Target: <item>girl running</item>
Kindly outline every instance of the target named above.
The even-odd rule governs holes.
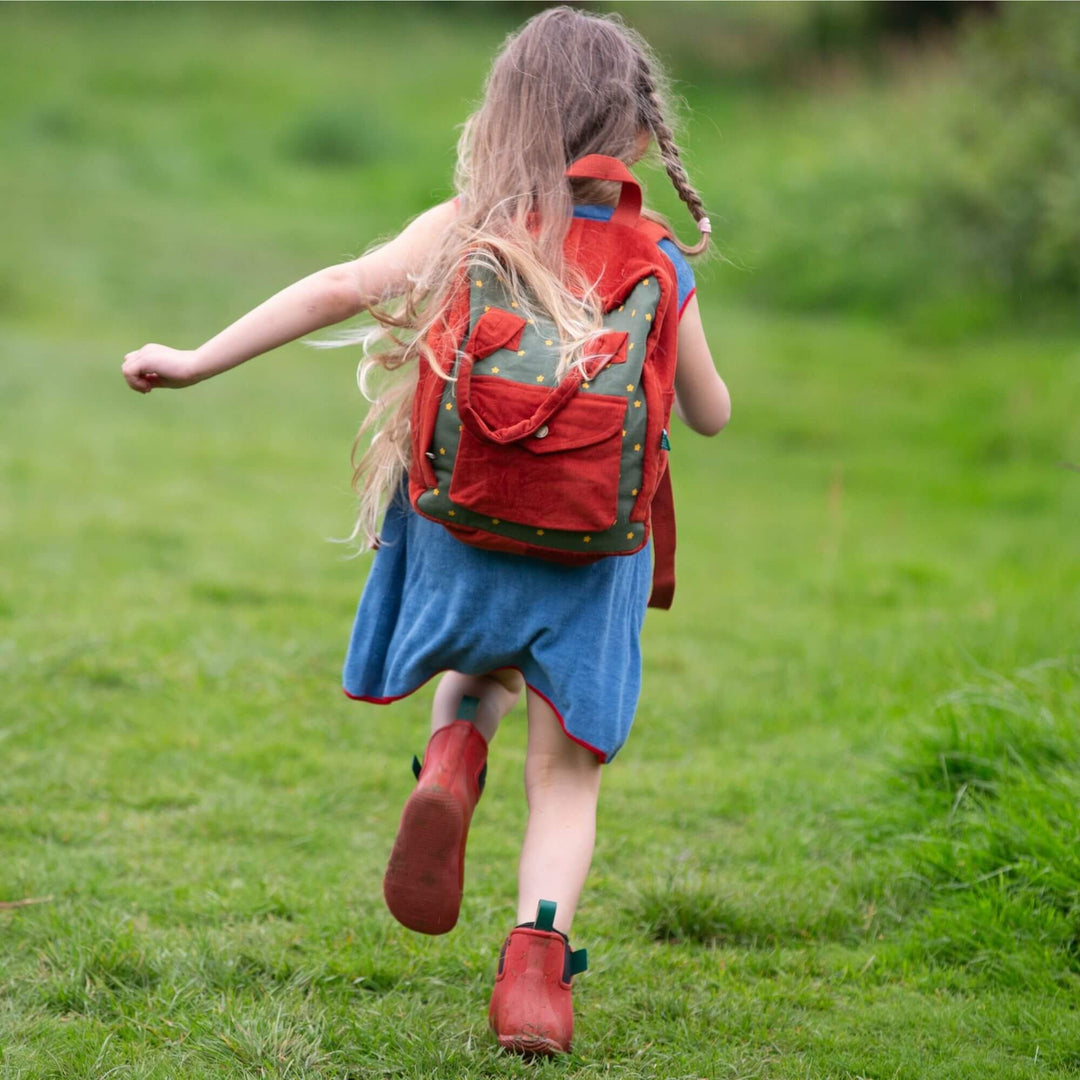
[[[439,408],[462,410],[462,340],[453,341],[449,369],[440,353],[466,254],[480,252],[520,326],[509,357],[527,357],[540,326],[550,327],[563,357],[539,395],[576,379],[576,394],[629,390],[622,439],[633,438],[637,393],[628,350],[651,351],[666,320],[674,350],[674,409],[691,429],[713,436],[729,421],[730,400],[707,346],[687,256],[706,251],[710,225],[673,141],[665,76],[651,48],[618,17],[555,7],[535,16],[505,42],[490,71],[482,104],[465,123],[459,142],[454,198],[420,213],[398,236],[352,261],[325,268],[282,290],[194,351],[149,344],[125,356],[122,373],[135,391],[188,387],[295,339],[365,311],[375,323],[321,344],[363,343],[360,385],[373,403],[353,449],[360,510],[353,536],[377,548],[354,624],[344,668],[344,690],[353,699],[383,704],[405,697],[438,673],[428,744],[390,856],[384,883],[384,899],[399,922],[422,933],[444,933],[456,924],[461,901],[468,826],[483,789],[488,749],[503,717],[526,695],[529,731],[525,772],[528,819],[519,866],[517,918],[499,957],[488,1019],[502,1047],[527,1054],[568,1051],[572,1033],[571,980],[585,962],[568,937],[592,857],[601,765],[612,760],[628,736],[640,692],[640,631],[650,594],[653,546],[574,565],[522,552],[521,530],[498,551],[461,542],[450,519],[463,508],[437,486],[447,447],[420,441],[424,389],[436,378]],[[693,247],[678,242],[660,215],[635,205],[637,186],[625,170],[653,146],[702,235]],[[600,280],[619,260],[619,227],[644,230],[662,267],[640,281],[641,308],[605,312]],[[611,326],[626,326],[603,371],[590,364],[589,341]],[[544,454],[535,455],[541,473],[499,480],[543,502]],[[470,326],[491,307],[477,293],[468,307]],[[488,380],[500,377],[497,351],[484,361]],[[530,433],[538,440],[549,434],[545,424]]]

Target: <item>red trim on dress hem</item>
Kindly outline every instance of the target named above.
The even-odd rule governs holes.
[[[559,709],[542,691],[526,681],[526,688],[536,694],[552,709],[564,733],[570,740],[588,750],[596,756],[601,764],[607,763],[607,754],[569,732]],[[351,700],[380,705],[394,703],[420,690],[430,679],[451,669],[441,669],[412,689],[398,695],[383,697],[378,697],[363,695],[353,695],[342,686],[342,693]],[[511,665],[497,670],[516,670],[524,679],[524,674],[519,667]]]
[[[422,687],[418,687],[401,695],[386,697],[376,697],[361,695],[353,695],[343,688],[342,690],[346,697],[356,701],[381,705],[390,704],[402,699]]]
[[[684,299],[679,309],[677,318],[680,320],[689,301],[695,294],[697,290],[695,285],[690,291]]]
[[[565,735],[572,741],[593,753],[599,760],[601,764],[606,763],[607,756],[597,748],[570,733],[567,729],[561,713],[551,700],[537,688],[526,682],[526,687],[538,695],[554,712]]]

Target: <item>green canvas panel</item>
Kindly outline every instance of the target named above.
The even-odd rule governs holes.
[[[456,405],[456,383],[448,380],[443,390],[431,446],[426,450],[438,483],[418,498],[418,506],[425,514],[448,523],[481,529],[519,541],[558,550],[612,554],[631,551],[641,546],[645,525],[629,519],[642,479],[648,410],[639,384],[647,342],[660,299],[660,287],[654,275],[640,280],[623,303],[604,316],[604,329],[628,333],[626,363],[607,365],[596,377],[583,385],[579,392],[626,396],[626,406],[616,523],[607,530],[586,534],[533,527],[480,514],[453,503],[448,496],[462,427]],[[521,383],[555,385],[554,376],[560,356],[557,331],[553,322],[540,316],[524,325],[517,349],[501,349],[474,363],[474,374],[510,379]],[[490,268],[473,266],[470,278],[470,322],[465,341],[485,309],[498,307],[515,314],[520,309]]]

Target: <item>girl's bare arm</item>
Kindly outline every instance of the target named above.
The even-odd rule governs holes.
[[[696,295],[689,299],[679,324],[677,365],[675,380],[675,412],[694,431],[709,436],[717,434],[728,423],[731,413],[730,397],[725,383],[716,371],[705,335]]]
[[[296,282],[272,296],[195,350],[178,350],[152,342],[126,355],[121,369],[131,389],[144,393],[160,387],[177,388],[190,386],[302,336],[355,315],[368,304],[404,291],[407,275],[421,264],[425,250],[456,215],[456,208],[448,201],[420,215],[392,240],[361,258],[324,268]]]

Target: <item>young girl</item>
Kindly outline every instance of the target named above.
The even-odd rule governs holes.
[[[639,635],[649,594],[651,549],[576,566],[469,546],[413,510],[403,485],[411,455],[409,419],[419,366],[431,361],[430,336],[444,313],[465,249],[489,251],[525,310],[547,312],[564,343],[581,345],[600,325],[595,297],[565,255],[563,242],[572,217],[611,218],[620,185],[564,175],[569,164],[595,153],[633,164],[652,144],[703,235],[694,248],[661,239],[679,289],[675,409],[686,424],[701,434],[715,435],[730,418],[729,394],[713,367],[685,255],[705,251],[709,226],[670,132],[664,74],[648,45],[619,19],[557,6],[534,17],[506,42],[490,71],[483,103],[462,129],[455,180],[458,196],[421,214],[394,239],[350,262],[328,267],[286,288],[192,352],[150,343],[124,357],[123,375],[135,391],[187,387],[301,336],[366,310],[376,325],[338,340],[362,340],[361,386],[375,402],[362,429],[376,432],[355,470],[361,509],[355,532],[378,548],[357,614],[344,669],[344,691],[358,700],[388,704],[443,672],[434,696],[430,740],[393,847],[383,886],[387,905],[400,922],[422,933],[444,933],[456,923],[461,899],[467,829],[485,779],[487,751],[501,721],[526,690],[529,734],[525,772],[528,820],[520,859],[517,922],[503,946],[488,1018],[502,1046],[521,1052],[546,1053],[569,1050],[572,1027],[570,983],[585,957],[569,950],[569,932],[592,857],[601,764],[612,759],[628,735],[640,689]],[[400,372],[375,392],[370,390],[372,375]]]

